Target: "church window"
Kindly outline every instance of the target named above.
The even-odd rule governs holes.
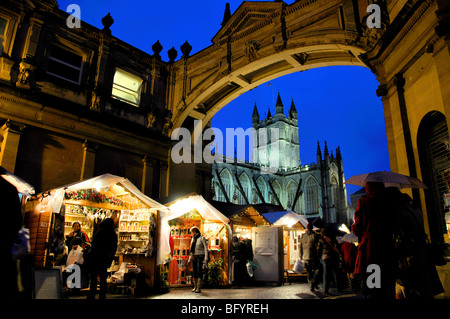
[[[333,199],[333,203],[335,208],[337,209],[339,207],[338,202],[338,185],[337,178],[333,175],[331,179],[331,187]]]
[[[231,191],[231,179],[229,174],[227,171],[223,171],[220,175],[220,178],[225,191],[229,199],[232,194]],[[226,198],[224,193],[223,192],[221,188],[220,191],[216,193],[218,193],[218,201],[226,202]]]
[[[264,199],[266,198],[266,184],[263,178],[261,177],[259,177],[257,181],[257,185]],[[258,195],[258,198],[257,203],[261,203],[262,202],[260,197]]]
[[[112,92],[112,97],[114,98],[135,106],[139,106],[140,102],[140,98],[142,85],[143,80],[139,77],[123,70],[117,68],[114,76]]]
[[[300,209],[299,202],[300,202],[297,198],[297,203],[296,201],[295,206],[293,206],[295,199],[297,191],[297,183],[293,181],[291,181],[288,186],[288,202],[287,204],[289,208],[293,211],[297,213],[300,213]]]
[[[47,68],[47,73],[51,75],[65,80],[75,84],[80,84],[81,80],[83,61],[82,56],[61,46],[53,44],[51,48]]]
[[[239,178],[240,183],[243,192],[247,198],[248,200],[250,194],[249,193],[250,188],[249,181],[249,180],[246,174],[244,172]],[[246,201],[244,197],[241,192],[238,192],[238,204],[244,205],[245,203],[246,205]]]
[[[280,196],[281,196],[281,187],[279,183],[275,180],[272,184],[272,186],[274,190],[275,191],[275,196],[274,195],[271,201],[272,203],[278,205],[279,204],[276,198],[275,197],[276,196],[281,203],[281,199],[282,200]]]
[[[307,179],[305,187],[306,191],[305,190],[306,196],[306,214],[314,214],[318,213],[319,209],[319,191],[318,184],[313,177]]]

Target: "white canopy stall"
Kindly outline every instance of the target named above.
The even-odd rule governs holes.
[[[209,246],[211,260],[218,260],[223,257],[224,265],[224,282],[231,283],[229,264],[229,259],[231,256],[229,252],[230,247],[231,229],[228,218],[215,208],[200,195],[194,193],[167,204],[169,211],[161,215],[161,228],[157,263],[160,265],[166,263],[170,260],[171,264],[171,270],[170,281],[172,285],[177,284],[190,284],[189,278],[182,277],[184,269],[185,271],[185,276],[189,276],[189,265],[185,262],[188,258],[191,238],[190,233],[190,227],[197,226],[206,238]],[[179,271],[179,275],[175,276],[175,271]]]

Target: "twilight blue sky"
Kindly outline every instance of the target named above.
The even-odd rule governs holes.
[[[302,164],[309,164],[316,161],[317,142],[319,141],[323,152],[324,142],[327,141],[329,150],[335,154],[335,149],[340,146],[344,164],[344,173],[347,180],[352,175],[381,170],[390,170],[382,102],[375,94],[378,84],[373,74],[365,67],[336,66],[315,69],[278,78],[262,85],[244,94],[222,109],[212,120],[212,126],[222,129],[241,127],[245,129],[251,127],[251,116],[255,102],[262,118],[270,106],[272,116],[275,112],[274,104],[279,91],[287,114],[292,98],[296,106],[299,120],[300,157]],[[101,20],[109,11],[115,22],[111,27],[112,35],[148,53],[153,54],[151,47],[158,39],[164,48],[161,54],[163,60],[168,61],[167,51],[174,46],[178,52],[177,60],[182,56],[180,46],[187,40],[192,46],[192,55],[212,44],[211,39],[220,29],[226,2],[230,3],[232,14],[243,1],[237,0],[195,0],[189,1],[173,0],[169,1],[137,0],[120,1],[116,0],[58,0],[60,9],[66,11],[68,4],[79,4],[81,11],[81,20],[101,29]],[[347,185],[347,193],[352,194],[361,187]],[[291,4],[293,0],[284,2]]]

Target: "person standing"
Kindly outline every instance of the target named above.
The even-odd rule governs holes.
[[[352,226],[352,231],[358,238],[359,244],[355,264],[355,269],[354,273],[359,276],[364,284],[364,294],[371,299],[395,299],[395,279],[394,274],[395,264],[393,252],[393,228],[392,223],[386,221],[387,217],[393,218],[393,211],[394,207],[389,203],[389,199],[385,190],[384,183],[380,182],[367,182],[365,186],[366,194],[358,200],[357,207],[354,214],[354,223]],[[367,285],[367,279],[370,274],[373,278],[380,277],[380,284],[372,285]],[[368,265],[374,265],[378,275],[368,272]]]
[[[202,280],[203,272],[203,268],[207,268],[208,259],[209,257],[208,253],[208,249],[205,237],[200,235],[200,230],[195,226],[191,228],[191,232],[193,236],[191,241],[190,252],[190,256],[188,262],[192,262],[193,266],[194,289],[192,291],[196,293],[200,293],[201,291]]]
[[[73,240],[78,239],[82,248],[85,248],[90,243],[88,235],[83,231],[81,229],[81,224],[77,221],[72,224],[72,227],[73,231],[66,236],[66,245],[68,248],[69,253],[72,250]]]
[[[114,228],[114,220],[110,218],[106,218],[99,226],[99,230],[94,235],[90,251],[85,262],[88,268],[90,279],[90,288],[88,296],[88,299],[95,299],[95,295],[97,290],[97,277],[99,277],[100,283],[100,290],[99,299],[106,299],[107,281],[107,269],[111,264],[116,252],[118,238]]]
[[[339,290],[339,284],[338,280],[337,269],[339,258],[339,254],[337,248],[337,243],[334,237],[330,235],[330,230],[327,228],[323,228],[321,231],[322,235],[319,237],[317,246],[318,254],[321,263],[323,268],[323,289],[325,294],[329,294],[330,280],[332,279]]]
[[[300,252],[300,259],[305,260],[305,266],[307,273],[307,278],[310,286],[310,290],[313,291],[317,288],[318,275],[319,271],[318,262],[317,247],[318,235],[313,231],[313,227],[311,223],[307,223],[307,230],[302,236],[300,240],[299,250]]]

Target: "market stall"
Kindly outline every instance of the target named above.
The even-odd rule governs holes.
[[[106,174],[83,181],[57,188],[31,197],[26,206],[25,221],[31,232],[31,246],[35,267],[62,265],[61,259],[67,252],[66,243],[67,235],[72,232],[74,223],[78,222],[90,243],[100,223],[104,218],[111,218],[115,221],[118,237],[118,247],[116,257],[110,269],[112,274],[122,266],[127,265],[126,269],[139,269],[142,288],[157,288],[156,271],[156,245],[160,213],[167,210],[167,208],[143,194],[128,179],[110,174]],[[109,279],[114,282],[114,275]]]
[[[209,284],[224,285],[231,283],[230,278],[229,269],[231,229],[229,225],[229,219],[216,209],[201,196],[194,193],[165,204],[169,209],[168,213],[161,216],[161,224],[160,243],[158,251],[158,265],[166,265],[169,269],[169,274],[167,278],[167,284],[171,287],[184,286],[192,284],[192,266],[188,262],[191,237],[190,228],[194,226],[199,228],[202,235],[206,237],[210,253],[209,274],[215,273],[218,275],[214,278],[209,278]]]
[[[295,262],[299,257],[299,246],[301,235],[305,232],[308,221],[304,215],[300,215],[294,212],[290,211],[285,211],[281,212],[269,213],[263,215],[268,219],[272,221],[273,225],[283,227],[283,237],[284,259],[284,267],[289,270],[291,270]]]

